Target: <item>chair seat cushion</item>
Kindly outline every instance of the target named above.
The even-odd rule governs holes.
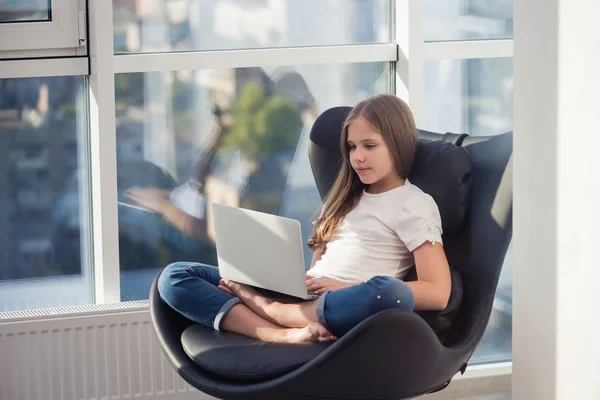
[[[230,381],[246,382],[253,382],[271,379],[281,376],[301,366],[311,360],[328,347],[331,343],[308,343],[294,344],[270,343],[227,332],[217,331],[202,325],[197,324],[191,326],[184,331],[181,338],[183,349],[192,360],[203,368]]]

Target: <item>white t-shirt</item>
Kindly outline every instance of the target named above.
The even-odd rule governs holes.
[[[437,205],[432,197],[406,180],[404,185],[380,194],[369,194],[364,190],[357,205],[345,217],[335,230],[331,239],[327,244],[325,253],[307,273],[311,276],[323,276],[345,281],[366,281],[376,275],[391,276],[403,279],[410,267],[414,265],[413,251],[426,241],[442,243],[442,235],[441,219]]]

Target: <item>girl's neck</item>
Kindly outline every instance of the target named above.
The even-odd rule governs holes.
[[[378,194],[386,192],[394,189],[404,185],[405,183],[405,179],[404,179],[397,176],[393,177],[385,178],[371,184],[366,190],[367,193],[372,194]]]

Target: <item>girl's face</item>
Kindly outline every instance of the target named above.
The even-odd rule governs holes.
[[[347,141],[349,148],[349,158],[351,165],[363,183],[369,185],[368,192],[373,194],[380,193],[390,190],[403,184],[404,181],[397,174],[392,157],[383,137],[381,134],[373,130],[371,126],[362,118],[358,118],[349,125],[347,130],[348,134]]]

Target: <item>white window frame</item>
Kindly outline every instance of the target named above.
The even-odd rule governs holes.
[[[85,45],[86,36],[85,27],[85,9],[81,6],[84,2],[77,0],[51,0],[51,13],[52,17],[50,21],[40,21],[9,23],[0,23],[0,49],[3,58],[22,58],[36,56],[79,55],[84,50],[80,47]]]
[[[64,58],[38,59],[32,60],[0,60],[0,79],[17,78],[47,77],[52,76],[60,76],[89,75],[89,69],[87,57],[66,57]]]

